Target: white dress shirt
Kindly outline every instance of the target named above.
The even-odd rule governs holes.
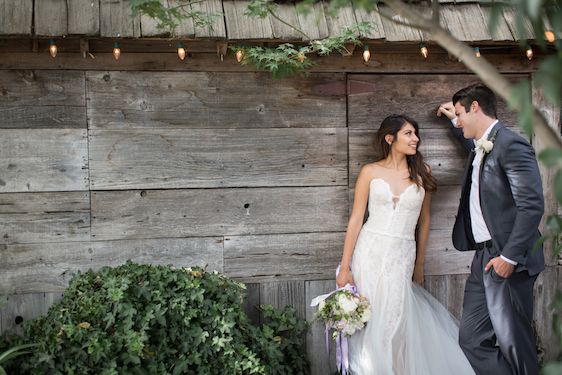
[[[480,203],[479,187],[480,173],[480,166],[485,152],[482,149],[475,147],[474,151],[476,153],[472,163],[471,187],[470,191],[469,206],[471,221],[471,226],[474,239],[476,243],[479,243],[491,240],[491,236],[484,220]],[[488,139],[488,137],[492,129],[498,122],[496,119],[486,130],[480,140]],[[503,260],[513,265],[517,265],[517,262],[500,255]],[[451,121],[456,128],[456,118]]]

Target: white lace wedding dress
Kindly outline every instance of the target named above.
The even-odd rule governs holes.
[[[475,374],[458,344],[458,327],[450,313],[430,294],[412,281],[416,252],[414,233],[424,197],[425,191],[414,184],[409,186],[398,196],[393,196],[389,185],[385,180],[377,178],[371,181],[368,206],[369,216],[359,235],[354,252],[351,267],[354,280],[359,292],[367,297],[372,307],[372,317],[364,329],[349,338],[349,360],[351,373],[355,375],[452,375]]]

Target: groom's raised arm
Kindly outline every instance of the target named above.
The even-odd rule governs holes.
[[[459,142],[464,147],[467,152],[471,152],[475,147],[473,139],[466,139],[463,134],[463,131],[456,126],[457,122],[454,106],[452,102],[448,102],[440,105],[437,111],[437,116],[440,117],[444,114],[449,120],[450,129],[452,133]]]

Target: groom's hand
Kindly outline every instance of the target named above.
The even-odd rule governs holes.
[[[485,267],[485,271],[488,272],[492,267],[497,274],[503,278],[507,278],[514,272],[515,266],[505,261],[500,257],[495,257],[490,260]]]
[[[438,117],[441,117],[441,115],[445,115],[450,120],[452,120],[456,118],[455,110],[454,106],[452,102],[447,102],[440,105],[436,113]]]

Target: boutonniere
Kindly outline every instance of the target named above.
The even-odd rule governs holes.
[[[487,154],[492,151],[497,133],[497,129],[487,138],[489,139],[480,139],[475,142],[475,151],[480,151],[484,154]]]

